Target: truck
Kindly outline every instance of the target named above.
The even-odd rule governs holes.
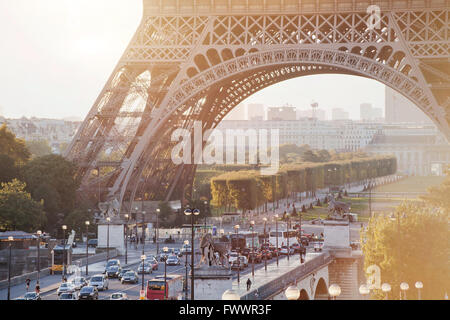
[[[156,277],[152,279],[147,281],[147,300],[178,300],[178,297],[182,294],[183,288],[183,275],[172,274],[171,275],[167,275],[166,280],[164,275]],[[165,286],[165,280],[167,281],[167,289]]]

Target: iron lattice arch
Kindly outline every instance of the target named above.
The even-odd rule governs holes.
[[[228,0],[144,0],[144,16],[136,33],[69,147],[66,156],[79,165],[78,175],[82,182],[80,195],[93,202],[105,202],[117,198],[122,205],[122,212],[130,211],[134,200],[161,200],[180,199],[191,186],[196,169],[195,165],[174,165],[170,159],[173,144],[170,140],[171,134],[177,128],[192,129],[194,121],[202,120],[204,131],[215,128],[232,109],[249,96],[271,85],[289,79],[306,75],[330,73],[355,75],[376,80],[396,90],[412,101],[431,118],[446,136],[450,138],[450,102],[449,33],[448,0],[401,1],[261,0],[234,1]],[[372,3],[381,7],[379,25],[374,29],[368,27],[369,14],[365,11]]]

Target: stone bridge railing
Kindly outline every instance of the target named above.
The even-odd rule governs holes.
[[[326,252],[310,260],[290,271],[258,287],[256,287],[243,296],[241,296],[241,300],[266,300],[283,290],[291,284],[297,281],[302,279],[310,274],[315,271],[327,265],[332,262],[334,258],[330,254]]]

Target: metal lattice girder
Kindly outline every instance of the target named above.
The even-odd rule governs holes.
[[[122,203],[131,203],[136,197],[160,200],[179,198],[195,173],[195,166],[176,166],[169,160],[173,144],[170,140],[171,132],[178,128],[192,129],[193,122],[201,119],[204,123],[204,131],[216,127],[226,114],[247,97],[275,83],[303,75],[332,73],[349,74],[377,80],[396,90],[412,101],[430,117],[449,139],[450,132],[449,0],[381,1],[334,0],[144,0],[144,14],[141,24],[108,81],[68,149],[66,156],[80,165],[79,174],[84,190],[100,189],[100,201],[116,198]],[[368,5],[378,5],[381,10],[379,24],[374,28],[369,28]]]

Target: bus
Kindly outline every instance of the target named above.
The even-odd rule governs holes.
[[[179,295],[182,294],[183,288],[183,275],[172,274],[167,276],[166,299],[165,298],[165,279],[164,275],[155,277],[147,282],[147,300],[173,300],[177,300]]]
[[[65,248],[65,252],[64,250],[64,246],[62,245],[58,245],[53,248],[53,264],[51,270],[54,272],[63,272],[64,259],[65,257],[66,263],[65,261],[66,268],[72,264],[72,246],[70,245],[66,245]]]
[[[254,244],[255,248],[258,248],[260,243],[258,233],[256,232],[246,231],[242,231],[244,232],[240,232],[237,234],[232,234],[230,235],[231,245],[231,250],[242,250],[246,248],[252,248],[252,244]]]
[[[291,230],[287,231],[278,231],[278,235],[276,231],[271,231],[269,234],[269,243],[274,246],[276,246],[277,240],[277,235],[278,237],[278,245],[279,247],[286,246],[288,242],[288,238],[289,240],[289,245],[296,244],[294,243],[299,243],[298,240],[299,232],[296,230]]]

